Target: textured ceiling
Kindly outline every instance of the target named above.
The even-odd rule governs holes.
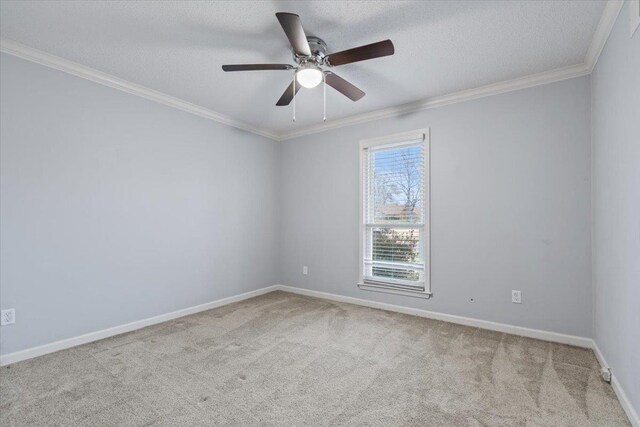
[[[345,117],[583,62],[604,7],[605,1],[419,1],[415,2],[305,1],[222,2],[122,1],[111,2],[31,1],[1,1],[1,36],[207,108],[260,128],[280,133],[319,123],[322,119],[322,88],[301,90],[297,98],[297,122],[292,124],[290,107],[275,107],[276,102],[292,78],[291,71],[274,71],[226,73],[221,71],[221,64],[246,63],[292,63],[287,40],[273,13],[283,11],[299,14],[307,34],[322,37],[332,52],[389,38],[395,43],[396,55],[333,68],[334,72],[364,90],[368,94],[356,104],[331,89],[327,89],[327,120]]]

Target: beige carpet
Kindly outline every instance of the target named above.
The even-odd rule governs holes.
[[[5,367],[0,370],[0,422],[1,426],[26,425],[138,426],[147,425],[183,426],[196,425],[336,425],[507,426],[612,426],[629,424],[610,386],[599,379],[597,363],[592,351],[431,320],[279,292],[274,292],[257,298]]]

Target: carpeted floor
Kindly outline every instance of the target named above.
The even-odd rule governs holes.
[[[353,425],[490,426],[607,426],[630,425],[610,386],[599,379],[597,362],[592,351],[400,314],[278,292],[5,367],[0,370],[0,426],[26,425],[139,426],[278,425]]]

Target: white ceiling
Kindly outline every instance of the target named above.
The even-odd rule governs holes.
[[[319,36],[327,42],[329,53],[389,38],[394,42],[396,54],[392,56],[333,68],[334,72],[364,90],[368,95],[355,103],[331,89],[327,89],[328,121],[585,62],[586,54],[604,8],[605,1],[379,1],[280,1],[248,2],[106,1],[82,2],[60,1],[1,1],[1,37],[96,69],[209,109],[273,133],[282,133],[319,123],[322,119],[322,89],[301,90],[297,98],[297,121],[292,124],[290,107],[276,107],[275,103],[292,79],[291,71],[275,71],[223,73],[221,64],[250,63],[292,63],[287,40],[273,13],[280,11],[300,14],[306,34]]]

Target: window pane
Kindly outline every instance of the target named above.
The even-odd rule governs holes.
[[[389,149],[375,150],[371,153],[372,159],[372,181],[369,186],[370,198],[373,202],[373,222],[407,222],[414,223],[423,222],[421,208],[423,204],[423,172],[424,156],[422,145],[411,146]]]
[[[395,267],[381,266],[374,264],[372,267],[372,277],[399,279],[410,281],[416,281],[416,282],[420,280],[420,275],[418,271],[414,270],[398,268]]]
[[[420,273],[423,269],[420,250],[420,228],[394,228],[376,227],[370,229],[368,245],[370,249],[368,260],[367,273],[370,277],[391,278],[412,281],[418,281],[423,280]]]
[[[374,228],[372,231],[372,261],[383,261],[405,263],[420,263],[420,258],[419,244],[420,240],[420,230],[416,228]]]

